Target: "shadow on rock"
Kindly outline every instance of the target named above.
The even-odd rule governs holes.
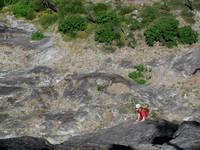
[[[126,146],[114,144],[110,146],[108,150],[136,150],[134,149],[129,146]]]

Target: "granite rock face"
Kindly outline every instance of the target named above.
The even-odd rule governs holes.
[[[200,49],[197,49],[197,50],[190,52],[182,56],[176,57],[172,67],[172,69],[176,71],[176,72],[180,72],[186,75],[190,75],[195,74],[200,70],[200,58],[199,60],[200,54]]]
[[[76,136],[61,144],[52,145],[43,139],[31,137],[23,137],[7,139],[0,139],[0,148],[3,150],[199,150],[200,146],[199,141],[200,132],[199,134],[200,123],[196,122],[184,122],[180,124],[171,123],[166,121],[147,121],[140,123],[128,122],[118,125],[114,127],[98,131],[99,132],[78,136]]]
[[[162,86],[151,83],[146,85],[139,85],[127,77],[137,63],[124,59],[118,59],[110,53],[108,57],[95,51],[92,59],[78,56],[82,52],[88,54],[84,51],[91,45],[87,44],[85,49],[77,50],[77,53],[68,50],[62,42],[58,41],[57,36],[50,34],[45,34],[45,38],[40,41],[31,41],[31,33],[37,31],[34,25],[26,23],[21,23],[12,17],[8,17],[9,24],[0,23],[0,123],[0,139],[25,136],[43,137],[53,144],[59,144],[77,135],[93,132],[103,128],[108,128],[120,124],[125,121],[132,120],[136,118],[134,107],[136,103],[146,103],[150,105],[150,119],[155,119],[158,112],[160,118],[164,118],[170,120],[194,120],[198,121],[200,117],[200,110],[197,106],[193,107],[185,103],[184,98],[188,95],[184,93],[179,97],[177,96],[175,90]],[[129,148],[129,145],[142,150],[149,146],[152,149],[159,149],[159,143],[163,143],[162,140],[170,139],[174,134],[176,126],[166,122],[146,122],[140,126],[136,124],[129,123],[117,126],[111,129],[92,134],[85,134],[84,138],[75,137],[75,138],[57,147],[62,149],[62,145],[67,145],[71,149],[109,149],[106,144],[111,144],[111,149]],[[166,59],[151,61],[144,64],[155,68],[162,77],[155,75],[156,81],[165,78],[169,73],[171,75],[165,80],[169,82],[179,75],[182,74],[189,78],[191,74],[198,72],[200,62],[198,58],[200,57],[199,48],[183,55],[170,57]],[[179,143],[182,139],[177,136],[172,142],[161,146],[163,148],[173,148],[173,144]],[[53,65],[64,58],[69,67],[60,68]],[[143,130],[147,131],[148,134],[143,143],[137,139],[143,137]],[[118,139],[118,136],[114,138],[115,132],[119,135],[123,135],[124,139]],[[32,139],[29,137],[24,137],[27,142]],[[161,74],[158,70],[164,70],[165,72]],[[127,130],[123,130],[122,126],[126,126]],[[136,134],[133,138],[129,133]],[[101,58],[96,61],[98,54]],[[77,72],[82,69],[88,71]],[[134,128],[135,128],[142,132],[136,132]],[[82,142],[82,140],[88,141],[89,143]],[[52,149],[51,145],[46,148]],[[98,61],[102,61],[100,66]],[[168,132],[158,132],[165,130]],[[157,141],[156,138],[163,139]],[[66,64],[61,61],[60,64]],[[197,104],[200,102],[198,98]],[[153,144],[157,144],[156,148]],[[141,145],[134,145],[138,143]]]

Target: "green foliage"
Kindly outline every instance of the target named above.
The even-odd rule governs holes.
[[[87,27],[87,23],[85,19],[83,17],[75,15],[71,15],[73,16],[70,16],[64,19],[60,20],[59,25],[59,31],[61,31],[63,33],[68,33],[70,37],[71,35],[72,37],[75,36],[78,31],[84,31]]]
[[[58,18],[59,17],[55,14],[47,14],[43,16],[42,16],[39,21],[43,28],[45,29],[49,27],[51,25],[55,23],[56,23],[56,22]]]
[[[97,90],[100,91],[104,91],[105,90],[105,86],[101,85],[97,85]]]
[[[139,11],[139,15],[142,19],[141,25],[146,26],[158,19],[163,18],[171,17],[172,16],[169,12],[168,8],[165,4],[164,2],[164,4],[158,3],[154,3],[154,4],[150,6],[151,5],[146,5],[142,7],[143,8]]]
[[[2,9],[5,5],[4,1],[2,0],[0,2],[0,9]]]
[[[128,14],[132,12],[134,9],[134,7],[130,5],[129,6],[127,5],[123,5],[125,6],[121,6],[119,9],[119,14],[122,15]]]
[[[138,20],[134,19],[132,19],[129,27],[130,30],[136,30],[141,28],[141,24]]]
[[[141,84],[141,85],[146,83],[146,80],[142,79],[135,79],[134,81],[139,84]]]
[[[143,72],[147,70],[145,66],[141,64],[141,65],[134,66],[135,70],[136,69],[138,70],[136,71]]]
[[[196,10],[200,10],[200,1],[198,0],[193,0],[193,6]]]
[[[108,4],[102,3],[96,3],[98,4],[93,4],[88,8],[93,11],[95,12],[93,13],[97,13],[103,11],[107,11],[110,6]]]
[[[45,37],[44,36],[41,32],[34,32],[33,34],[32,32],[32,36],[31,39],[34,40],[41,40]]]
[[[185,5],[185,1],[183,0],[165,0],[166,5],[172,10],[174,10],[181,9],[187,7]]]
[[[134,67],[137,71],[132,72],[128,74],[128,77],[134,80],[136,83],[141,84],[146,84],[146,80],[148,80],[152,77],[148,74],[149,69],[143,65],[142,64],[140,65],[134,66]]]
[[[145,76],[139,71],[135,71],[130,73],[129,73],[128,77],[132,78],[133,79],[137,79]]]
[[[103,48],[104,53],[105,52],[112,53],[116,51],[116,48],[111,45],[104,45]]]
[[[43,5],[41,0],[31,0],[30,2],[33,9],[37,12],[45,10],[45,6]]]
[[[0,0],[5,3],[4,4],[4,5],[8,5],[17,3],[19,0]]]
[[[116,45],[121,48],[121,47],[125,46],[125,41],[122,39],[120,39],[116,41]]]
[[[95,40],[102,43],[110,43],[114,40],[120,39],[121,36],[116,26],[112,24],[109,23],[101,25],[96,31],[95,34]]]
[[[158,9],[155,8],[151,6],[145,6],[141,9],[140,13],[141,14],[139,14],[142,19],[142,23],[145,25],[149,24],[151,22],[157,18],[159,13]]]
[[[80,14],[85,12],[84,6],[83,4],[84,0],[57,0],[56,3],[59,9],[59,13],[61,17],[62,15],[62,17],[70,14]]]
[[[146,39],[146,43],[150,46],[153,46],[156,41],[160,42],[164,45],[168,47],[172,47],[177,45],[177,41],[179,41],[184,44],[189,44],[196,43],[198,40],[198,35],[196,31],[192,30],[193,29],[189,26],[178,28],[178,22],[177,20],[173,18],[170,18],[166,20],[159,20],[161,21],[157,23],[146,29],[144,33]]]
[[[118,25],[120,21],[120,17],[114,12],[110,11],[100,11],[102,12],[98,12],[95,16],[96,20],[96,22],[101,24],[104,23],[111,23],[117,25]]]
[[[164,45],[168,47],[171,47],[176,45],[177,37],[177,31],[179,22],[175,19],[174,18],[170,18],[165,20],[160,20],[158,23],[153,25],[145,30],[144,34],[146,39],[146,43],[150,46],[153,46],[155,42],[159,41],[160,42]]]
[[[31,5],[30,1],[26,0],[22,0],[20,1],[14,5],[13,5],[12,9],[13,13],[16,17],[25,17],[26,19],[30,19],[30,20],[35,18],[35,15],[34,10]]]
[[[198,40],[198,33],[195,31],[189,26],[184,26],[186,27],[182,27],[178,29],[178,33],[179,41],[184,44],[192,44],[197,42]]]

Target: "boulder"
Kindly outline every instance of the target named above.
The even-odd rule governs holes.
[[[169,145],[174,145],[180,149],[183,150],[199,150],[200,148],[200,123],[195,121],[187,121],[189,122],[184,122],[181,124],[180,125],[178,129],[175,133],[173,137],[174,139],[169,142]]]
[[[26,136],[22,137],[6,139],[1,139],[0,142],[0,149],[3,150],[51,150],[53,146],[46,140],[39,138],[32,137]]]

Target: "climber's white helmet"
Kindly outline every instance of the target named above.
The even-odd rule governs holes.
[[[140,104],[135,104],[137,105],[134,107],[139,108],[142,106]]]

